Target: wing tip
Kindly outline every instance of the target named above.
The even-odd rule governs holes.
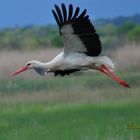
[[[87,19],[90,17],[85,13],[87,13],[87,9],[84,9],[80,14],[80,8],[81,7],[77,6],[74,11],[73,4],[69,4],[68,9],[67,8],[65,4],[63,3],[62,2],[61,7],[60,7],[56,4],[54,4],[55,9],[52,9],[52,12],[56,21],[60,28],[64,25],[68,23],[69,23],[77,18],[83,18]]]
[[[62,3],[61,6],[66,7],[64,3]]]

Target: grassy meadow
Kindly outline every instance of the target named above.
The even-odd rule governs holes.
[[[133,126],[140,127],[140,110],[139,112],[140,104],[139,100],[140,98],[140,74],[138,69],[139,54],[134,56],[132,50],[130,50],[131,54],[131,60],[125,59],[121,59],[119,55],[120,53],[116,50],[112,58],[117,61],[119,71],[116,71],[116,74],[129,83],[131,87],[130,89],[125,88],[99,72],[79,72],[62,78],[49,76],[45,77],[38,76],[34,71],[28,71],[16,77],[10,77],[10,74],[23,65],[30,59],[38,59],[42,61],[48,60],[57,54],[60,50],[48,50],[45,52],[43,51],[30,53],[10,52],[1,52],[0,59],[1,59],[0,64],[0,115],[0,140],[10,140],[11,138],[14,140],[41,140],[45,139],[52,140],[126,140],[140,140],[140,129],[134,127],[129,129],[128,126],[132,125]],[[133,67],[128,67],[130,62],[133,64]],[[122,60],[125,65],[126,66],[122,67]],[[128,51],[125,56],[129,55],[129,51]]]
[[[122,140],[126,139],[131,140],[136,140],[140,139],[140,129],[127,129],[128,125],[135,123],[135,125],[140,125],[140,110],[139,112],[140,102],[139,103],[140,94],[139,96],[140,89],[139,85],[140,73],[134,73],[130,72],[124,73],[119,72],[121,73],[116,73],[119,75],[131,85],[131,89],[127,89],[119,85],[111,80],[111,79],[97,73],[90,73],[78,74],[63,78],[58,77],[54,78],[47,78],[45,77],[37,79],[27,79],[15,78],[8,80],[7,79],[0,81],[0,139],[5,140],[10,140],[11,138],[14,140],[37,140],[41,139],[58,140],[102,140]]]

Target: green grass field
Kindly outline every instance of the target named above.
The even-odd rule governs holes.
[[[140,127],[140,101],[139,103],[140,95],[140,87],[139,85],[140,73],[136,72],[129,72],[125,74],[123,73],[118,73],[122,79],[126,80],[131,85],[131,89],[127,89],[121,86],[114,82],[110,79],[104,76],[97,73],[92,75],[91,73],[80,75],[71,76],[63,78],[57,77],[59,78],[40,78],[36,80],[30,79],[13,79],[0,81],[0,140],[41,140],[45,139],[50,140],[127,140],[140,140],[140,129],[127,129],[128,125],[132,123]]]

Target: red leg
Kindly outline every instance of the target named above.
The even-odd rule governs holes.
[[[126,88],[130,88],[129,84],[128,84],[124,81],[122,80],[111,71],[104,65],[100,65],[102,66],[98,68],[99,71],[105,74],[110,77],[117,82],[123,86],[128,87]]]

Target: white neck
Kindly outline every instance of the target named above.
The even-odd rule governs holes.
[[[53,69],[58,66],[62,64],[64,60],[64,56],[62,55],[65,53],[62,52],[60,53],[54,58],[50,61],[46,63],[41,63],[41,64],[43,68],[47,68],[51,70],[52,69]]]
[[[51,61],[45,63],[41,63],[41,67],[43,68],[52,69],[54,65],[52,64],[55,64]]]
[[[44,63],[39,61],[36,61],[36,67],[42,68],[46,69],[44,68],[49,69],[50,69],[54,66],[53,65],[52,61]]]
[[[45,63],[38,61],[30,61],[35,63],[35,67],[43,68],[46,69],[44,68],[49,69],[50,69],[50,70],[55,68],[57,66],[61,65],[61,64],[63,60],[63,52],[59,54],[54,58],[50,61]]]

